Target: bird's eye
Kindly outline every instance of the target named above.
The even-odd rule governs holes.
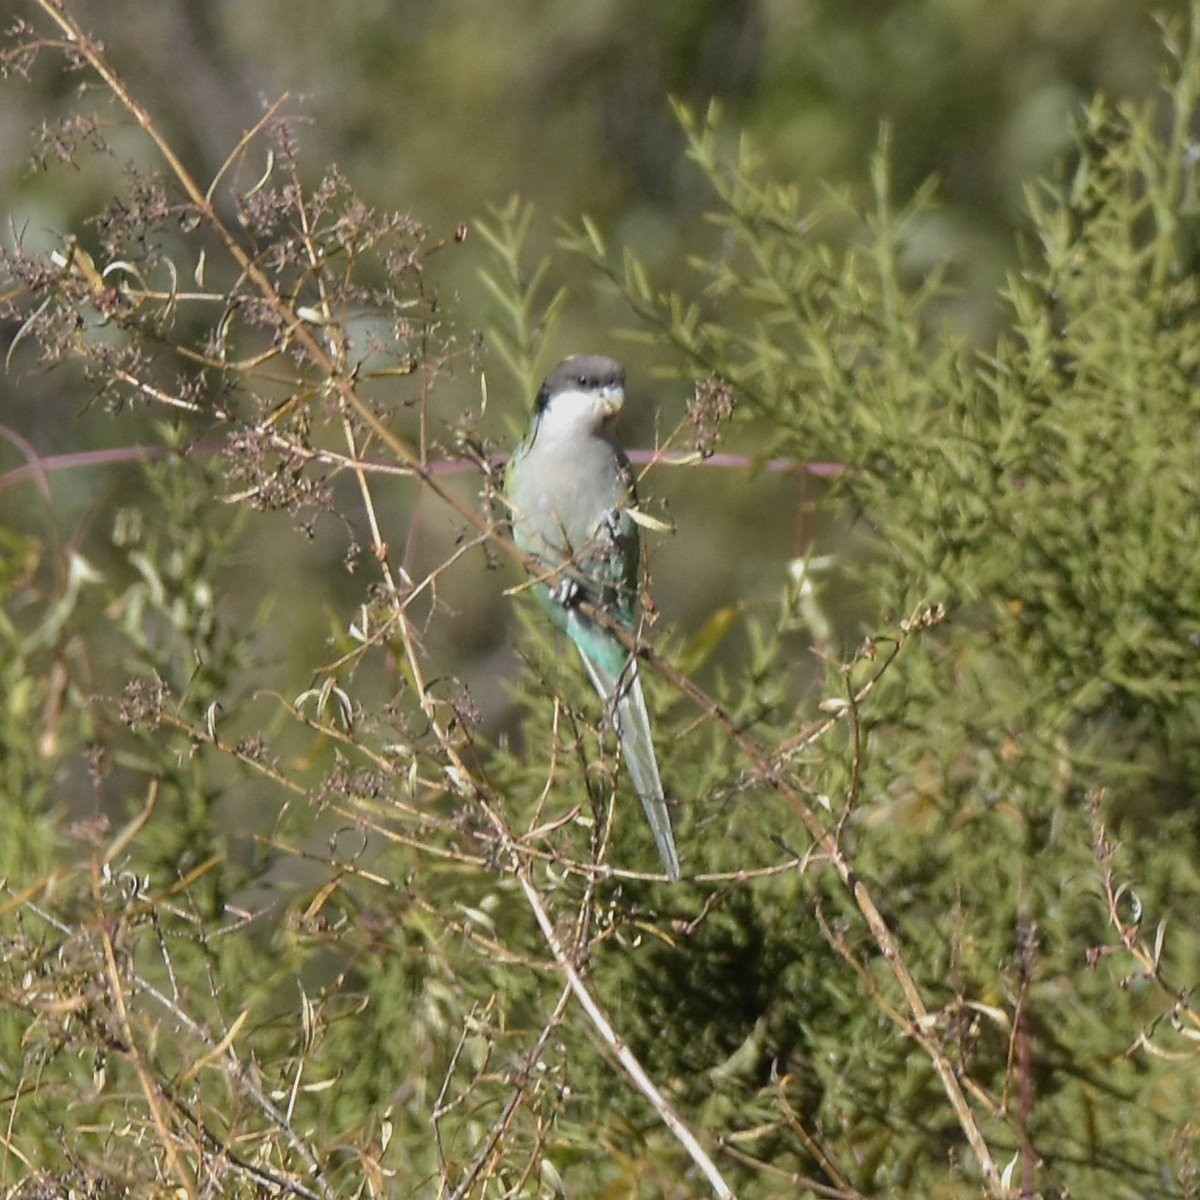
[[[589,383],[588,376],[580,374],[577,378],[577,384],[581,387],[587,387]]]

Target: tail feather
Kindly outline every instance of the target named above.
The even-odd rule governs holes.
[[[594,686],[606,704],[611,706],[621,743],[626,765],[640,799],[662,862],[670,879],[677,882],[681,872],[653,744],[651,728],[636,663],[615,638],[594,628],[587,631],[589,637],[573,637]],[[599,652],[600,646],[591,645],[598,634],[620,652],[616,655]],[[619,664],[615,670],[611,669],[610,657]]]
[[[653,745],[650,725],[636,664],[631,665],[629,684],[624,687],[617,706],[618,727],[627,766],[641,801],[661,859],[670,879],[677,882],[681,872]]]

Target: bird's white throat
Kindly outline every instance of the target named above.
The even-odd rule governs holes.
[[[539,419],[539,436],[547,436],[553,439],[593,434],[612,421],[620,411],[624,397],[622,389],[614,388],[601,391],[577,389],[558,391],[548,401]]]

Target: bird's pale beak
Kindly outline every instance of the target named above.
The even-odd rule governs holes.
[[[601,410],[606,418],[613,418],[621,411],[624,401],[624,392],[622,387],[602,388],[599,399]]]

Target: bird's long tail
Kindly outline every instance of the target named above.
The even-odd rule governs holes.
[[[628,682],[622,682],[622,691],[617,706],[617,721],[626,763],[641,801],[661,859],[670,879],[678,881],[681,872],[654,750],[649,719],[635,662],[631,663]]]
[[[618,731],[626,764],[640,799],[662,862],[670,879],[677,882],[681,872],[653,744],[650,724],[636,663],[616,641],[611,639],[620,651],[620,666],[615,670],[608,669],[612,664],[600,660],[610,658],[608,654],[588,655],[580,641],[576,642],[593,683],[606,705],[610,706]]]

